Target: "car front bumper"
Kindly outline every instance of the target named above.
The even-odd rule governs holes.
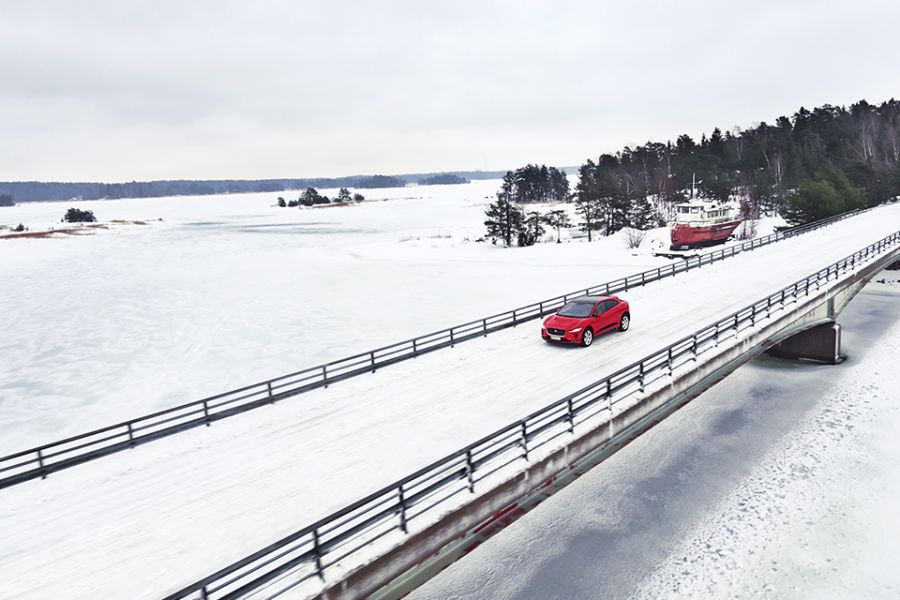
[[[575,333],[568,331],[566,331],[560,336],[551,335],[546,329],[542,329],[542,337],[545,341],[569,344],[580,344],[581,340],[582,332]]]

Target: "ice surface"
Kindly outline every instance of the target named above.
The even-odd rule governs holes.
[[[0,210],[0,224],[21,222],[34,229],[55,226],[69,205],[92,210],[101,221],[145,219],[148,225],[115,226],[96,235],[54,239],[0,240],[0,357],[0,455],[65,437],[359,352],[666,263],[663,259],[626,251],[619,236],[592,243],[548,244],[512,250],[473,241],[483,235],[484,208],[500,185],[496,180],[468,184],[363,191],[369,200],[361,205],[300,210],[272,206],[279,195],[294,198],[289,192],[201,197],[24,204]]]

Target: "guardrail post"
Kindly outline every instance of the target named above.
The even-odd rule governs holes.
[[[692,339],[692,358],[694,362],[697,362],[698,358],[697,353],[698,348],[697,347],[697,336],[693,334]]]
[[[323,365],[322,368],[322,375],[323,381],[325,384],[324,388],[328,388],[328,384],[327,365]]]
[[[453,329],[450,329],[449,332],[450,340],[451,344],[451,348],[453,348],[455,344],[454,338]]]
[[[270,403],[274,403],[273,399],[272,401],[273,395],[272,384],[270,380],[266,382],[268,398],[270,399]]]
[[[543,302],[540,302],[539,305],[539,313],[542,317],[543,315]]]
[[[376,369],[374,351],[370,352],[370,361],[372,369],[372,371],[373,375],[376,371]]]
[[[605,395],[607,402],[607,408],[609,412],[609,437],[612,438],[614,434],[613,406],[612,397],[612,392],[611,379],[608,378],[606,381],[606,388]]]
[[[399,502],[400,510],[399,514],[400,522],[400,527],[403,533],[408,533],[407,521],[406,516],[406,510],[404,494],[403,485],[400,485],[398,489]]]
[[[472,454],[471,449],[466,451],[466,471],[468,486],[470,493],[474,493],[474,465],[472,459]]]
[[[524,420],[521,425],[522,435],[522,445],[524,453],[524,457],[527,462],[528,458],[528,451],[527,428],[527,424]]]
[[[573,402],[571,398],[567,398],[567,419],[569,422],[569,433],[574,433],[574,417]]]
[[[644,391],[644,363],[642,360],[639,366],[639,377],[638,375],[639,383],[639,390],[642,394]]]
[[[132,448],[136,447],[135,446],[134,440],[132,423],[128,421],[127,426],[127,428],[129,440],[129,446]]]
[[[672,347],[670,346],[667,351],[667,361],[669,376],[673,376],[673,356]]]
[[[482,320],[483,330],[483,337],[485,337],[487,336],[487,332],[486,319],[484,319]]]
[[[515,310],[512,311],[513,323],[514,328],[517,324],[517,311]]]
[[[641,272],[641,286],[644,286],[645,284],[645,272]]]
[[[417,343],[416,339],[413,339],[412,342],[413,357],[416,358],[417,356]]]
[[[208,592],[206,586],[203,586],[200,590],[200,600],[207,600],[209,599]]]
[[[734,324],[735,330],[735,338],[739,337],[738,336],[739,330],[739,322],[738,313],[736,313],[735,316],[735,326]]]
[[[41,479],[46,479],[47,474],[43,458],[42,452],[39,448],[36,453],[37,453],[37,457],[39,469],[39,471],[41,474]]]
[[[204,416],[206,423],[205,423],[208,428],[210,425],[210,418],[207,400],[203,400],[203,404]]]
[[[312,533],[313,537],[313,549],[315,557],[315,562],[318,575],[320,579],[324,581],[324,576],[322,564],[322,558],[319,535],[317,529],[314,529]]]
[[[756,304],[754,303],[751,308],[751,326],[755,327],[756,321]]]
[[[715,326],[714,344],[717,348],[719,341],[719,323],[717,322]]]

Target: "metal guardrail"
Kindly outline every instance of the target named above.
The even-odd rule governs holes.
[[[864,212],[859,210],[723,248],[662,267],[646,271],[583,289],[344,358],[118,423],[81,434],[0,457],[0,489],[36,478],[45,478],[48,474],[199,426],[208,426],[213,422],[350,378],[492,333],[551,314],[572,298],[587,294],[614,294],[666,278],[829,225]]]
[[[473,493],[480,482],[516,462],[529,460],[529,454],[563,436],[574,434],[576,427],[590,420],[598,427],[611,420],[616,406],[631,399],[657,380],[673,376],[676,370],[717,346],[723,335],[735,336],[815,290],[887,248],[900,244],[899,231],[815,273],[757,301],[630,365],[513,423],[342,509],[168,596],[164,600],[231,600],[266,586],[266,598],[272,598],[313,578],[324,579],[325,570],[389,534],[399,531],[407,535],[410,522],[460,494]]]

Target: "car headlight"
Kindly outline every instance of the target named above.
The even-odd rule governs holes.
[[[578,328],[576,329],[570,330],[570,333],[577,333],[582,331],[582,328]]]

